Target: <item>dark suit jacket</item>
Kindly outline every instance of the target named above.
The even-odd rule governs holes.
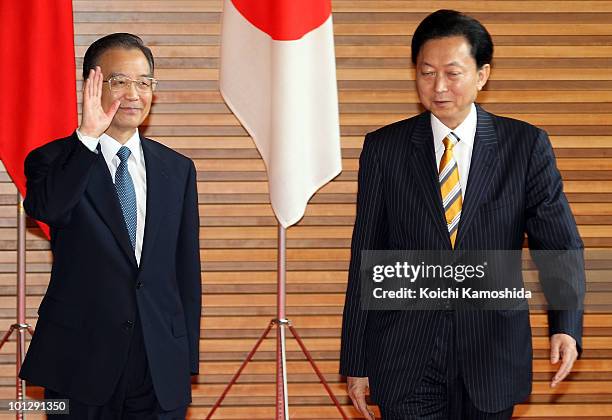
[[[419,382],[431,353],[443,314],[439,311],[366,311],[361,309],[359,274],[362,250],[404,249],[409,250],[451,250],[439,189],[430,114],[426,112],[415,117],[386,126],[366,136],[360,160],[357,212],[352,241],[352,251],[343,320],[340,371],[345,376],[369,376],[372,399],[380,405],[393,404],[408,397]],[[583,245],[563,191],[550,142],[545,132],[527,123],[493,115],[477,106],[478,120],[469,176],[455,248],[467,250],[521,250],[527,232],[530,248],[549,250],[582,249]],[[525,399],[531,391],[532,367],[531,333],[528,310],[499,311],[456,311],[455,318],[457,351],[464,382],[474,404],[481,410],[490,412],[499,411]],[[549,311],[550,334],[564,332],[574,337],[581,347],[582,311]],[[578,292],[580,302],[584,293],[584,271],[579,269]]]
[[[27,193],[24,203],[28,215],[51,225],[51,247],[54,259],[49,287],[39,308],[39,319],[20,376],[32,383],[43,386],[87,404],[100,405],[108,401],[124,368],[135,320],[140,319],[153,383],[159,403],[166,411],[191,402],[190,374],[198,374],[201,303],[201,286],[199,248],[199,224],[195,167],[189,159],[151,139],[141,138],[146,168],[147,187],[145,232],[140,267],[137,265],[112,179],[102,153],[93,153],[82,144],[75,133],[70,137],[54,141],[31,152],[26,159]]]

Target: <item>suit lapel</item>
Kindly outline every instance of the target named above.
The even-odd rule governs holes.
[[[98,148],[98,157],[91,172],[86,192],[88,197],[102,219],[114,235],[121,248],[132,263],[136,265],[135,255],[132,248],[124,218],[118,199],[116,192],[106,161]]]
[[[168,209],[168,203],[172,187],[165,164],[154,148],[151,140],[145,138],[141,136],[141,142],[145,160],[147,185],[146,204],[146,216],[144,237],[140,265],[141,269],[144,266],[150,257],[159,226]]]
[[[435,226],[443,241],[447,242],[448,247],[450,248],[450,240],[447,229],[437,175],[436,162],[433,137],[430,120],[430,112],[422,114],[413,131],[411,140],[413,144],[413,152],[411,156],[411,166],[414,171],[414,177],[421,188],[425,202]]]
[[[461,217],[458,229],[456,244],[456,248],[460,247],[462,240],[465,236],[483,199],[487,196],[487,192],[491,184],[492,177],[496,170],[499,163],[497,152],[497,137],[494,124],[490,114],[477,105],[477,126],[468,179],[467,189],[464,200]]]

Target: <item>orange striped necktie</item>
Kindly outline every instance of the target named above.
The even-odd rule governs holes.
[[[439,173],[439,181],[444,211],[451,243],[454,249],[456,239],[458,226],[461,215],[462,205],[462,194],[457,163],[453,155],[453,149],[460,139],[455,134],[451,132],[444,138],[443,142],[445,150],[440,162]]]

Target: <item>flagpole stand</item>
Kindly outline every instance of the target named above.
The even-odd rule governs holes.
[[[263,341],[268,335],[272,328],[276,325],[277,331],[276,362],[277,367],[276,382],[276,420],[289,420],[288,406],[286,355],[286,336],[285,328],[289,329],[329,396],[344,420],[349,420],[341,406],[295,328],[286,317],[286,230],[279,222],[278,230],[277,290],[277,319],[272,319],[243,362],[211,409],[205,420],[210,420],[232,387],[237,381],[244,369],[254,356]]]
[[[26,331],[32,335],[33,331],[30,325],[26,323],[25,316],[25,278],[26,232],[26,218],[21,195],[18,192],[18,213],[17,262],[17,322],[11,325],[0,342],[0,350],[13,333],[17,332],[16,349],[16,401],[23,401],[25,397],[25,381],[18,377],[25,354]],[[22,411],[16,411],[16,418],[20,420],[24,419],[25,417]]]

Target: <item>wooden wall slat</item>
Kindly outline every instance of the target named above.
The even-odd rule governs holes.
[[[429,1],[379,0],[367,1],[335,0],[332,4],[334,12],[382,12],[386,13],[407,12],[429,12],[433,9],[453,7],[468,12],[491,12],[491,2],[480,0]],[[128,12],[145,10],[149,12],[206,12],[222,12],[222,2],[215,0],[174,0],[170,3],[166,1],[136,0],[138,1],[126,0],[119,2],[110,2],[106,4],[95,1],[78,0],[73,2],[75,12],[88,12],[92,11],[109,12]],[[612,7],[608,2],[594,0],[553,2],[549,1],[531,1],[523,0],[519,2],[507,1],[496,1],[495,8],[497,12],[555,12],[560,13],[583,12],[587,10],[594,12],[612,12]]]

